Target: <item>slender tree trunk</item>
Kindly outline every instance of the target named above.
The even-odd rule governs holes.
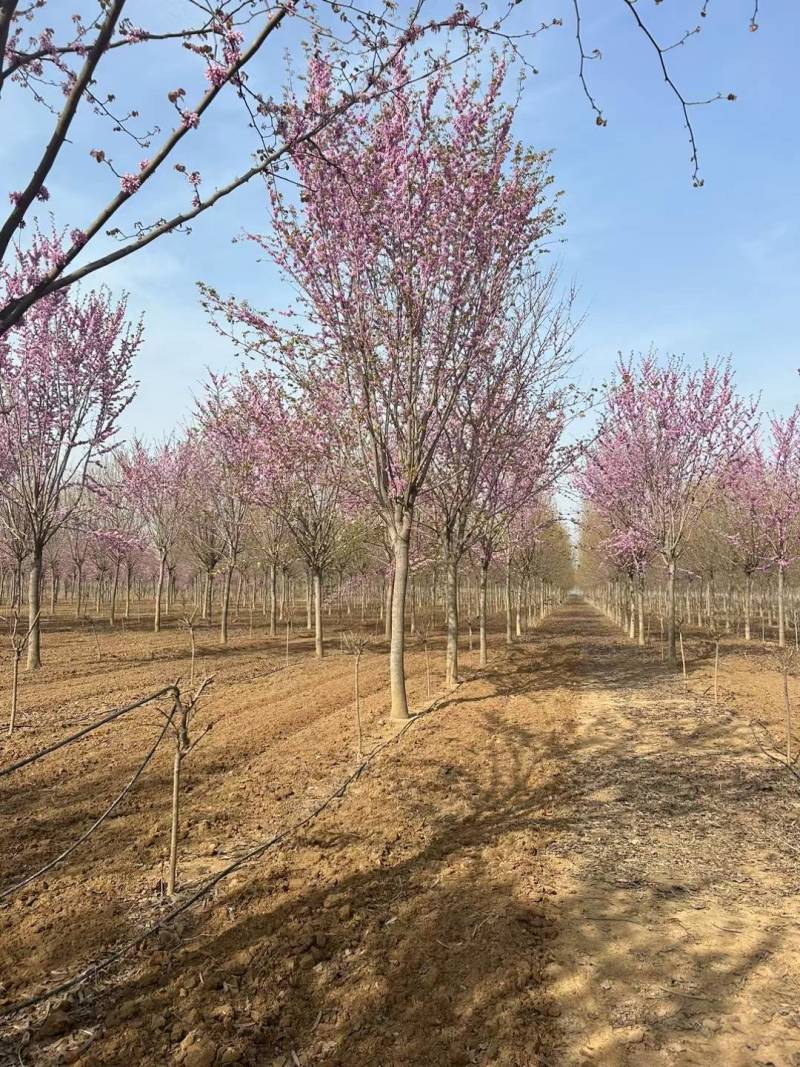
[[[130,616],[131,596],[132,574],[131,564],[126,562],[125,596],[125,602],[124,615],[127,620]]]
[[[751,641],[751,624],[752,602],[752,575],[748,573],[745,580],[744,617],[744,632],[745,640]]]
[[[203,577],[203,583],[201,597],[201,618],[205,621],[208,615],[208,604],[210,588],[210,573],[206,570]]]
[[[213,608],[213,594],[214,576],[211,570],[206,571],[204,619],[210,624],[212,620]]]
[[[482,559],[480,569],[478,610],[479,616],[479,667],[486,667],[488,662],[487,645],[487,595],[488,563]]]
[[[232,567],[228,567],[225,573],[221,611],[220,626],[220,644],[227,644],[228,638],[228,624],[233,572]]]
[[[676,563],[673,557],[668,564],[668,576],[667,633],[667,654],[668,662],[673,666],[677,665],[676,609]]]
[[[158,633],[161,629],[161,602],[165,576],[166,562],[166,556],[162,553],[159,563],[159,569],[155,597],[154,632]]]
[[[235,617],[238,619],[241,609],[241,605],[243,585],[243,577],[241,572],[237,572],[237,585],[236,590],[235,613]]]
[[[383,615],[384,621],[384,637],[386,641],[391,642],[392,624],[392,607],[393,585],[393,576],[391,573],[385,578]]]
[[[405,629],[404,625],[405,603],[409,569],[409,553],[412,513],[409,511],[398,517],[391,532],[394,552],[394,573],[391,605],[392,625],[390,647],[390,672],[391,718],[395,720],[404,720],[409,718],[404,666],[404,653]]]
[[[276,637],[277,589],[277,568],[274,562],[270,564],[270,597],[269,620],[269,633],[270,637]]]
[[[180,787],[182,756],[179,750],[175,752],[173,763],[173,779],[170,848],[167,887],[167,895],[174,896],[176,887],[177,860],[179,829],[179,813]]]
[[[27,649],[27,670],[37,669],[41,666],[40,645],[40,590],[42,566],[42,548],[34,545],[29,575],[28,611],[30,632]]]
[[[315,654],[317,658],[323,658],[324,654],[322,607],[322,571],[316,568],[313,573],[314,617],[315,647]]]
[[[510,646],[513,642],[512,592],[511,559],[509,551],[506,562],[505,585],[506,634],[506,644]]]
[[[19,672],[19,663],[21,655],[21,649],[15,647],[13,651],[12,682],[10,717],[8,732],[9,736],[13,734],[15,728],[17,704],[18,678]]]
[[[79,618],[81,614],[82,600],[82,568],[78,565],[76,569],[75,596],[76,609],[75,612],[76,618]]]
[[[109,618],[109,622],[111,626],[115,625],[116,619],[116,602],[118,590],[119,579],[120,563],[116,563],[110,596]]]
[[[448,546],[446,560],[446,661],[445,684],[450,688],[454,688],[459,682],[458,654],[459,621],[458,614],[458,557],[452,547]]]
[[[785,634],[785,610],[784,595],[785,597],[784,582],[785,575],[783,565],[779,563],[777,577],[777,595],[778,617],[778,644],[780,648],[784,648],[786,643]]]
[[[638,579],[637,594],[638,620],[638,646],[645,646],[645,607],[644,584],[644,575],[640,574]]]

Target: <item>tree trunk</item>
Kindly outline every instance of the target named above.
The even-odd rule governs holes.
[[[159,563],[159,569],[155,597],[154,632],[160,632],[161,626],[161,602],[164,583],[166,564],[166,556],[162,553]]]
[[[115,567],[113,581],[110,596],[109,621],[110,625],[114,627],[116,620],[116,602],[118,590],[119,579],[120,563],[116,563]]]
[[[459,630],[458,607],[458,558],[452,548],[448,547],[446,558],[446,662],[445,683],[447,687],[454,688],[458,683],[458,642]]]
[[[228,638],[228,623],[233,571],[231,567],[228,567],[225,573],[221,611],[220,628],[220,644],[227,644]]]
[[[482,559],[480,569],[479,602],[478,606],[479,614],[479,667],[486,667],[488,662],[487,647],[487,634],[486,630],[487,618],[487,595],[488,563]]]
[[[675,583],[676,571],[676,563],[673,557],[668,564],[668,571],[667,638],[667,655],[668,661],[672,666],[677,666],[676,608],[676,587]]]
[[[637,595],[638,621],[638,646],[645,646],[645,609],[644,586],[644,575],[640,575],[638,580]]]
[[[777,576],[777,594],[778,616],[778,644],[780,648],[784,648],[786,643],[785,636],[785,615],[784,592],[784,569],[783,565],[779,564]]]
[[[206,578],[204,594],[204,607],[203,616],[207,622],[211,623],[213,610],[213,591],[214,577],[212,571],[208,570],[206,573]]]
[[[42,548],[34,545],[29,575],[29,583],[28,606],[30,633],[28,640],[27,655],[27,670],[37,669],[41,666],[40,647],[40,583],[42,568]]]
[[[270,564],[270,597],[269,620],[269,633],[270,637],[276,637],[277,589],[277,570],[275,562]]]
[[[391,642],[392,624],[392,611],[393,579],[391,574],[385,579],[384,594],[384,606],[383,610],[384,626],[384,637],[386,641]]]
[[[391,531],[394,554],[394,574],[391,605],[392,625],[390,647],[390,672],[391,718],[395,720],[407,720],[409,716],[404,667],[404,642],[405,638],[404,621],[405,604],[409,567],[409,553],[412,513],[408,510]]]
[[[506,631],[506,644],[510,646],[513,642],[512,598],[511,565],[510,551],[506,563],[505,586]]]
[[[207,618],[207,611],[209,588],[210,578],[209,571],[204,571],[203,582],[201,597],[201,617],[204,622]]]
[[[324,654],[322,613],[322,573],[320,569],[315,569],[313,573],[314,617],[315,647],[315,654],[317,658],[323,658]]]
[[[746,575],[745,590],[744,615],[744,636],[747,641],[751,640],[751,624],[752,602],[752,577],[749,573]]]

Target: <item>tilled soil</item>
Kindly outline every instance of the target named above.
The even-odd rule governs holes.
[[[667,672],[654,652],[635,649],[587,604],[575,600],[508,653],[497,648],[489,668],[470,677],[398,736],[386,716],[384,657],[369,653],[362,663],[367,752],[385,743],[344,793],[296,833],[219,884],[214,893],[108,972],[58,1001],[6,1023],[5,1056],[14,1064],[138,1065],[461,1065],[718,1064],[723,1067],[800,1065],[798,921],[800,782],[761,750],[748,720],[757,712],[780,733],[780,709],[770,700],[715,705],[699,695],[707,667],[698,662],[694,693]],[[316,810],[358,766],[353,753],[352,659],[335,655],[318,665],[297,644],[290,667],[279,671],[282,650],[237,634],[235,651],[201,653],[217,677],[198,720],[216,724],[187,763],[181,872],[183,897],[249,847]],[[70,976],[168,911],[157,895],[168,820],[169,753],[165,751],[121,809],[75,856],[0,911],[3,999],[7,1007]],[[2,886],[49,858],[91,821],[133,770],[159,726],[151,712],[124,729],[112,727],[0,783]],[[23,687],[25,728],[4,752],[3,765],[65,733],[103,697],[111,708],[186,670],[176,658],[182,637],[107,636],[106,662],[90,666],[90,639],[61,635],[54,664]],[[411,697],[417,708],[427,703],[424,655],[411,654]]]

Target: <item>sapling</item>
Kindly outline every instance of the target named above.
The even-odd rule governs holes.
[[[195,631],[195,621],[198,609],[196,607],[191,613],[185,612],[180,621],[187,631],[189,635],[190,645],[190,685],[194,684],[195,662],[196,647],[194,629]]]
[[[431,679],[429,649],[429,640],[434,628],[433,618],[428,617],[417,627],[417,636],[423,647],[425,656],[426,676],[426,685],[427,699],[430,700],[431,696]]]
[[[90,625],[94,640],[98,662],[102,662],[102,652],[96,627],[94,618],[88,614],[84,616],[84,623],[88,623]]]
[[[10,718],[8,732],[9,737],[13,734],[15,726],[18,684],[19,664],[22,654],[31,635],[33,628],[38,621],[38,612],[24,636],[20,636],[18,632],[19,617],[16,611],[9,619],[4,620],[8,623],[12,652],[12,684]]]
[[[786,732],[786,754],[787,764],[791,766],[792,758],[792,736],[791,709],[788,679],[794,656],[794,649],[784,652],[781,658],[781,668],[783,679],[783,689]]]
[[[190,726],[198,705],[199,699],[206,687],[213,681],[213,677],[206,677],[185,704],[181,697],[180,690],[176,688],[176,694],[171,716],[171,726],[175,740],[175,751],[173,761],[172,802],[169,864],[168,868],[167,891],[168,896],[174,896],[176,889],[178,840],[180,808],[180,781],[183,761],[212,729],[212,724],[208,723],[193,741],[190,737]]]
[[[360,659],[369,644],[369,638],[367,634],[349,631],[343,635],[344,649],[354,657],[354,675],[355,713],[357,736],[357,755],[359,760],[363,759],[363,737],[360,706]]]

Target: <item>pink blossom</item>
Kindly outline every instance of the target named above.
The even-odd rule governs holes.
[[[205,76],[212,86],[218,88],[226,83],[229,76],[229,69],[216,62],[210,62],[206,68],[205,72]]]

